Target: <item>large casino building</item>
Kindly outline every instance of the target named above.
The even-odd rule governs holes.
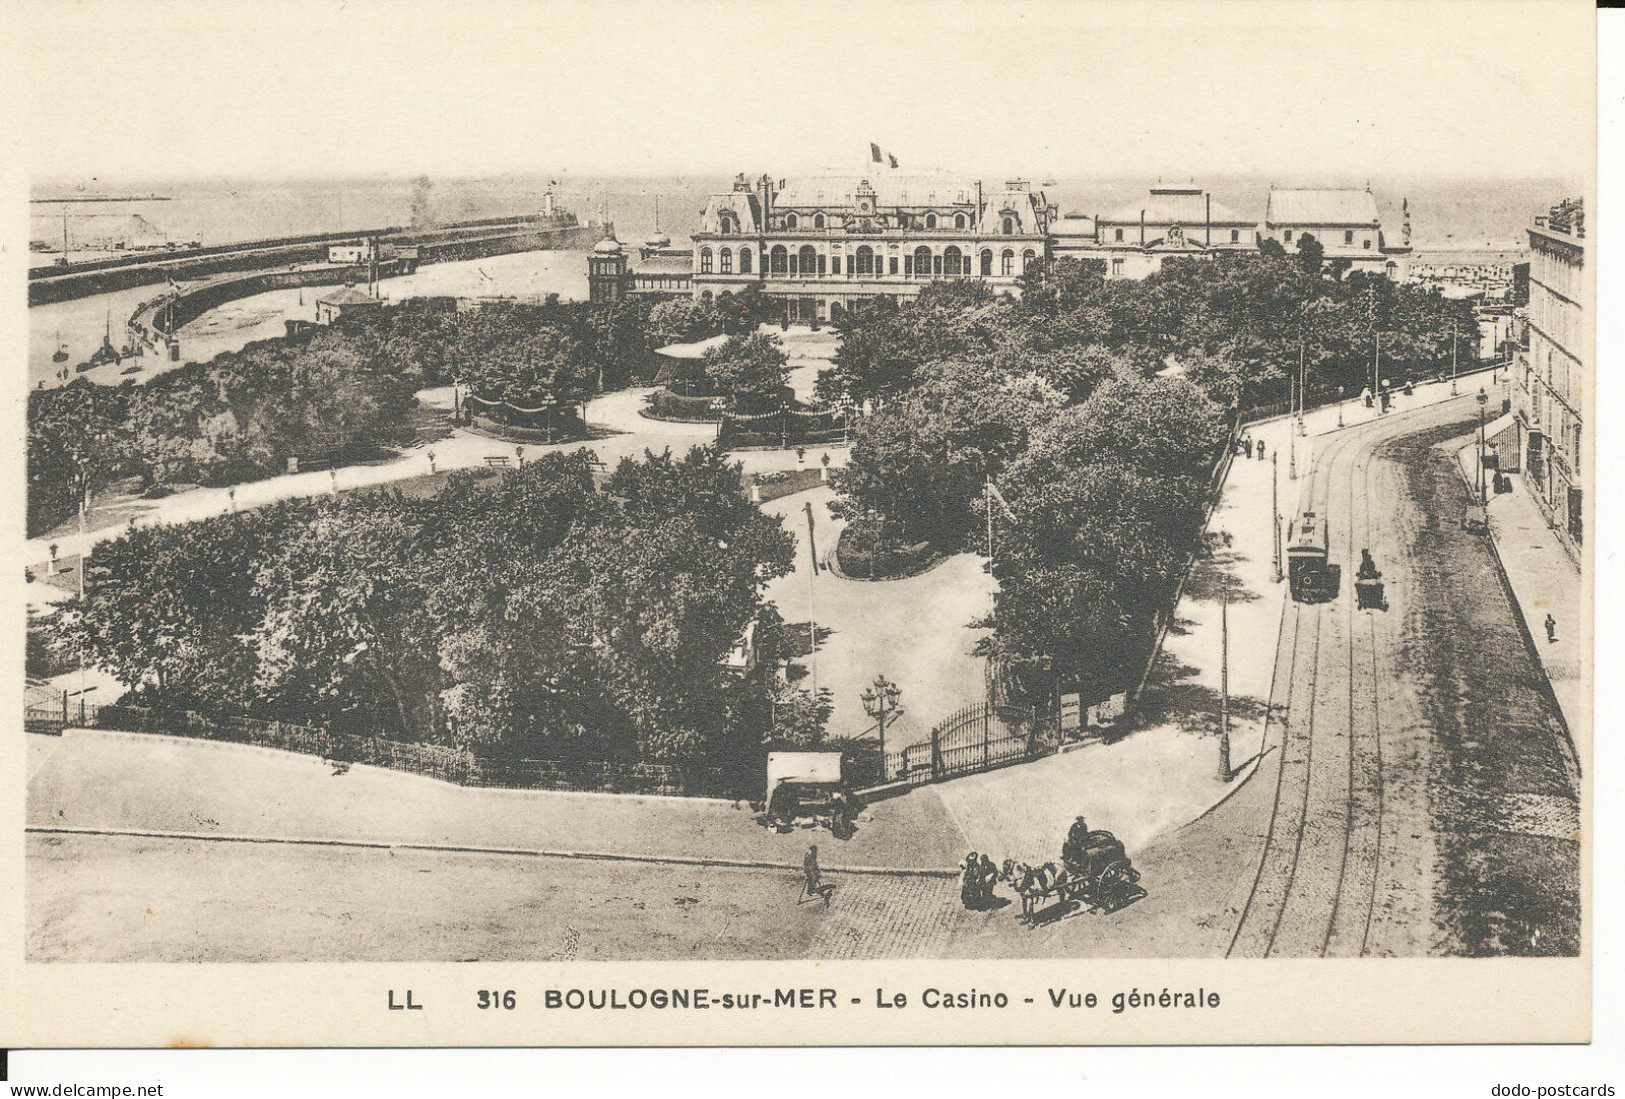
[[[850,304],[881,295],[912,296],[931,280],[979,276],[995,290],[1013,289],[1026,266],[1045,255],[1049,221],[1056,211],[1023,181],[1012,181],[995,190],[948,174],[878,171],[871,175],[829,174],[777,182],[764,176],[753,185],[740,176],[730,191],[712,196],[694,234],[693,290],[701,297],[757,285],[763,293],[786,301],[791,319],[826,320]]]
[[[1198,256],[1233,250],[1257,250],[1261,239],[1277,239],[1290,249],[1306,231],[1319,238],[1328,258],[1347,258],[1353,267],[1402,276],[1394,256],[1410,249],[1384,241],[1373,198],[1367,190],[1287,191],[1273,188],[1264,219],[1235,214],[1199,187],[1153,187],[1145,200],[1101,217],[1060,216],[1043,192],[1018,179],[992,187],[945,172],[903,171],[876,163],[865,172],[820,174],[783,180],[737,176],[729,190],[710,196],[688,251],[646,248],[636,265],[617,240],[606,238],[588,260],[592,300],[609,302],[631,294],[680,294],[705,300],[751,287],[783,304],[788,322],[827,321],[854,303],[880,296],[912,297],[934,279],[977,278],[997,292],[1019,293],[1018,281],[1028,266],[1049,256],[1068,256],[1101,260],[1109,277],[1144,277],[1170,256]]]

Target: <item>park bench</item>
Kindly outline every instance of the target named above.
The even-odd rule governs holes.
[[[492,468],[501,467],[505,468],[509,466],[511,460],[506,456],[493,456],[487,455],[484,459],[487,466]]]

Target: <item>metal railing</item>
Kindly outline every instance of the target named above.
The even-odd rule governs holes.
[[[1057,746],[1048,722],[1040,722],[1036,709],[1030,706],[1000,706],[985,702],[964,706],[934,727],[928,740],[885,754],[884,781],[917,785],[981,772],[1030,760],[1054,752]]]
[[[556,760],[487,756],[436,744],[392,741],[291,723],[240,717],[210,717],[191,711],[172,711],[132,706],[110,705],[101,707],[91,716],[96,728],[129,732],[165,734],[278,749],[316,756],[338,764],[361,763],[428,776],[460,785],[477,787],[702,796],[735,796],[746,784],[730,769],[690,762],[661,763],[617,760]]]

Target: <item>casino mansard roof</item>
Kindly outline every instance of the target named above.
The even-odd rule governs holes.
[[[922,207],[975,204],[976,183],[947,172],[903,172],[888,170],[878,170],[872,174],[831,172],[789,179],[774,197],[773,206],[782,209],[827,209],[855,206],[860,189],[874,192],[876,207]]]
[[[756,234],[762,229],[759,200],[753,192],[738,189],[712,195],[702,215],[698,231],[704,233],[717,233],[722,231],[722,220],[726,215],[731,224],[731,231],[735,233]]]
[[[1369,190],[1355,189],[1297,189],[1271,188],[1265,220],[1267,225],[1316,225],[1378,228],[1380,223],[1375,198]]]
[[[1251,226],[1257,224],[1252,220],[1244,218],[1217,200],[1209,202],[1204,188],[1193,186],[1151,187],[1148,197],[1122,207],[1099,220],[1104,223],[1123,224],[1137,224],[1143,219],[1148,224],[1178,225],[1189,228],[1209,222],[1229,226]]]

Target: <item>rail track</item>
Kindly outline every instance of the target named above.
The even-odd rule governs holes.
[[[1384,821],[1383,716],[1380,683],[1384,673],[1378,636],[1380,613],[1357,610],[1350,581],[1361,548],[1383,544],[1372,506],[1378,468],[1372,445],[1392,431],[1385,419],[1338,434],[1327,441],[1303,487],[1298,509],[1322,513],[1331,531],[1332,561],[1343,569],[1337,598],[1324,604],[1286,604],[1268,722],[1280,738],[1281,757],[1265,847],[1226,956],[1359,956],[1367,953],[1373,914],[1378,904]],[[1398,553],[1386,552],[1383,561],[1391,594],[1402,588],[1405,568]]]

